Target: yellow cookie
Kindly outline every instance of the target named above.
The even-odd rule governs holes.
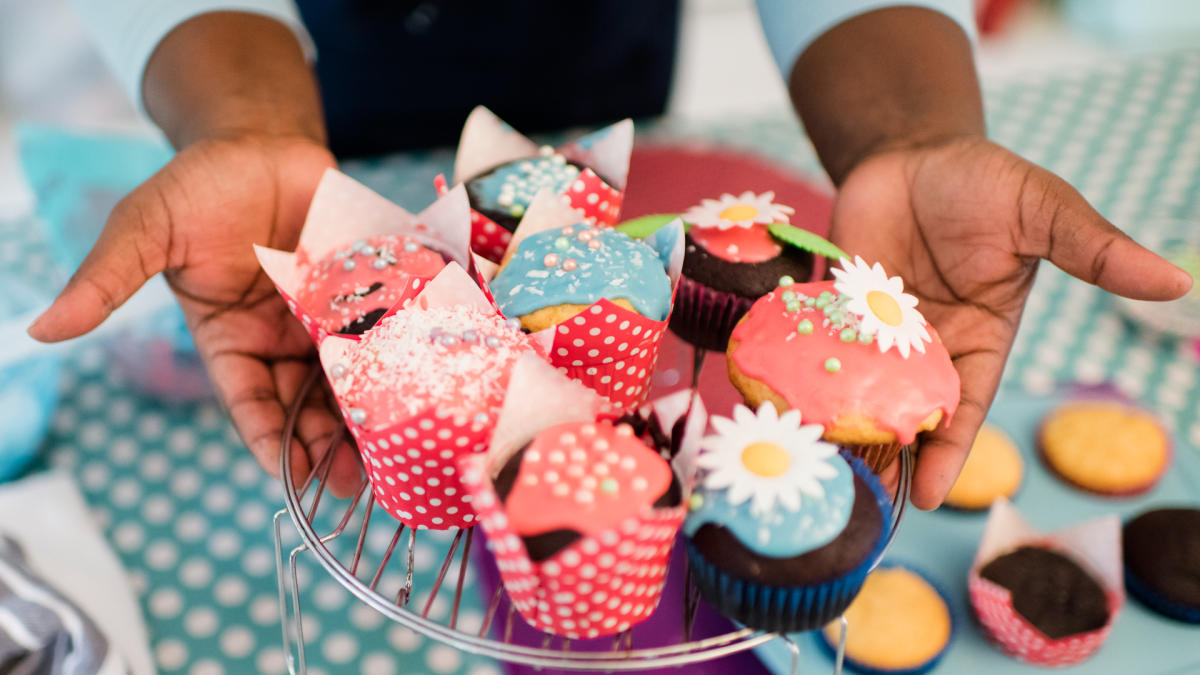
[[[951,634],[951,615],[946,602],[935,588],[917,573],[900,567],[883,567],[870,574],[860,592],[845,613],[848,629],[845,658],[850,662],[870,669],[906,671],[915,670],[928,666],[943,653],[949,642]],[[834,620],[824,628],[824,636],[830,645],[837,645],[840,635],[840,623]]]
[[[962,471],[945,500],[945,504],[952,508],[967,510],[978,510],[987,509],[995,499],[1001,496],[1011,498],[1017,491],[1023,479],[1023,460],[1015,444],[1001,429],[986,423],[980,430],[974,442]]]
[[[1040,451],[1049,468],[1065,481],[1084,490],[1107,495],[1125,495],[1139,493],[1152,487],[1170,463],[1170,441],[1168,435],[1151,414],[1136,407],[1108,401],[1086,401],[1067,404],[1051,412],[1042,425],[1039,441]]]

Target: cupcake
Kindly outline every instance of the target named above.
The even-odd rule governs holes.
[[[550,363],[607,398],[616,407],[630,411],[645,401],[662,336],[666,328],[683,253],[682,223],[677,219],[644,239],[635,239],[614,229],[593,227],[579,221],[577,212],[544,190],[534,201],[510,242],[510,247],[489,286],[498,307],[509,317],[518,318],[527,330],[547,333],[551,341]]]
[[[755,413],[742,406],[735,407],[733,418],[712,417],[715,434],[704,439],[698,462],[701,470],[684,527],[689,543],[689,563],[701,595],[723,614],[750,627],[773,632],[803,631],[820,627],[846,610],[881,553],[890,531],[890,503],[876,477],[856,458],[840,454],[834,445],[820,441],[820,425],[801,425],[800,412],[794,409],[777,416],[774,406],[764,405]]]
[[[583,395],[559,384],[527,390],[527,398],[505,405],[488,455],[468,457],[462,461],[463,481],[479,511],[479,522],[489,538],[505,588],[519,614],[536,629],[570,638],[595,638],[620,632],[652,615],[661,594],[672,544],[684,514],[684,490],[690,476],[677,472],[657,451],[640,440],[629,425],[586,419],[595,407],[578,403],[585,396],[600,398],[577,383],[567,382],[583,391]],[[548,377],[563,378],[550,367]]]
[[[751,407],[770,401],[780,410],[803,409],[806,420],[823,426],[825,440],[843,445],[876,472],[880,472],[894,460],[902,446],[913,443],[919,433],[947,424],[958,404],[960,391],[959,377],[943,344],[916,308],[917,298],[905,293],[899,276],[889,278],[878,263],[870,267],[859,257],[831,270],[837,280],[798,284],[785,277],[777,288],[757,301],[733,331],[727,351],[727,363],[732,383]]]
[[[686,341],[700,348],[724,351],[733,328],[755,300],[774,289],[782,276],[807,282],[813,271],[813,255],[807,250],[794,246],[773,236],[769,228],[773,223],[786,224],[793,208],[773,202],[774,192],[757,195],[752,192],[745,192],[737,197],[726,193],[716,200],[706,199],[681,215],[688,229],[676,311],[672,315],[671,330]]]
[[[1171,456],[1170,437],[1153,415],[1134,406],[1114,400],[1099,399],[1085,400],[1080,399],[1063,405],[1050,412],[1042,422],[1038,435],[1039,453],[1050,470],[1066,483],[1085,491],[1108,496],[1127,496],[1143,493],[1153,487],[1169,466]]]
[[[1200,509],[1179,507],[1150,510],[1139,515],[1124,525],[1122,535],[1122,546],[1126,584],[1130,593],[1156,612],[1177,620],[1192,623],[1200,623]]]
[[[633,124],[626,120],[594,132],[558,148],[539,146],[510,127],[483,106],[473,110],[465,123],[456,156],[453,184],[466,184],[472,208],[471,244],[475,251],[488,260],[497,261],[504,255],[513,232],[539,191],[545,190],[578,211],[578,217],[590,225],[611,226],[616,223],[621,206],[632,146]],[[434,183],[440,193],[447,190],[444,176],[438,176]]]
[[[410,304],[388,315],[359,339],[332,337],[322,343],[320,356],[336,398],[362,455],[378,503],[408,526],[438,529],[470,525],[474,516],[458,485],[456,459],[462,455],[484,451],[506,394],[510,373],[522,355],[545,352],[535,339],[497,313],[458,264],[450,264]]]
[[[469,247],[470,213],[465,188],[450,191],[421,213],[414,215],[332,168],[325,173],[314,194],[295,253],[255,246],[255,252],[263,269],[284,298],[288,306],[318,345],[329,334],[359,335],[375,324],[389,309],[410,299],[451,260],[466,268],[473,268]]]
[[[306,269],[296,300],[300,306],[308,307],[315,322],[328,333],[358,335],[370,328],[391,308],[418,288],[439,273],[447,262],[445,255],[424,246],[413,238],[400,235],[379,235],[357,241],[306,265],[301,263]]]
[[[542,231],[521,239],[517,247],[501,265],[490,286],[499,308],[506,316],[518,318],[525,330],[538,331],[556,326],[574,317],[594,303],[604,300],[654,321],[665,321],[671,309],[672,285],[661,257],[653,248],[614,229],[590,227],[583,222]]]
[[[983,538],[967,579],[972,608],[985,635],[1010,656],[1039,665],[1059,666],[1075,664],[1089,658],[1103,644],[1124,601],[1118,520],[1111,515],[1048,535],[1041,535],[1025,522],[1006,499],[998,499],[992,507]]]
[[[980,429],[972,446],[962,470],[944,501],[946,507],[967,511],[975,511],[988,509],[994,500],[1000,497],[1011,499],[1017,492],[1022,482],[1024,465],[1020,452],[1011,439],[1000,428],[985,423]]]
[[[866,673],[896,675],[917,675],[931,670],[945,653],[953,635],[953,617],[945,594],[928,578],[910,567],[885,564],[869,574],[861,590],[844,614],[848,627],[845,649],[846,664],[850,669]],[[818,634],[822,645],[831,655],[835,653],[841,637],[841,623],[833,620]]]

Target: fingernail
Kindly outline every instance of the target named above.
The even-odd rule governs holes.
[[[27,334],[36,340],[44,342],[48,341],[48,337],[46,334],[46,312],[36,318],[26,329]]]

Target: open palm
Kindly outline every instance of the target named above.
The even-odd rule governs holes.
[[[111,214],[99,241],[53,305],[29,330],[35,338],[56,341],[78,336],[96,327],[150,277],[162,271],[179,301],[218,394],[245,443],[268,472],[278,474],[280,442],[287,407],[292,404],[316,356],[307,335],[258,266],[251,247],[254,243],[289,250],[295,247],[308,205],[322,172],[335,164],[327,150],[308,139],[275,137],[199,142],[181,151],[169,164],[120,202]],[[341,423],[329,410],[319,386],[306,402],[296,431],[305,452],[293,452],[293,475],[301,479]],[[359,470],[352,453],[339,453],[330,482],[339,494],[348,491],[358,480]]]
[[[949,427],[940,428],[921,438],[912,498],[918,508],[933,508],[940,504],[960,470],[978,428],[990,407],[1040,260],[1047,259],[1070,274],[1117,294],[1139,299],[1162,300],[1177,298],[1190,288],[1190,276],[1139,245],[1101,217],[1072,187],[1052,174],[983,139],[966,138],[917,149],[881,153],[862,162],[846,177],[836,198],[831,238],[848,252],[882,264],[889,274],[902,276],[907,291],[920,298],[919,309],[939,333],[959,373],[962,385],[961,403]]]

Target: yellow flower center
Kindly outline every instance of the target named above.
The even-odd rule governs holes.
[[[759,441],[746,446],[741,453],[741,460],[745,468],[755,475],[766,478],[772,478],[781,475],[787,471],[790,465],[790,457],[786,450],[774,442]]]
[[[738,204],[728,207],[719,213],[719,219],[735,222],[738,222],[755,219],[758,215],[758,209],[752,205],[744,204]]]
[[[888,293],[876,290],[867,292],[866,301],[868,306],[872,313],[882,322],[890,326],[899,326],[902,322],[902,310],[896,299]]]

